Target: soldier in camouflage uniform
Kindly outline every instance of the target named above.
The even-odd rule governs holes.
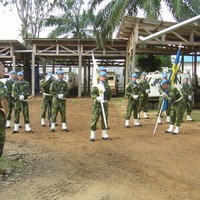
[[[192,117],[191,119],[192,107],[192,99],[194,94],[192,88],[191,84],[189,82],[189,75],[185,75],[181,89],[181,93],[182,93],[185,104],[185,107],[184,114],[186,110],[187,114],[187,121],[193,121]]]
[[[102,108],[101,105],[103,104],[104,109],[105,113],[106,123],[108,120],[108,102],[111,98],[111,93],[110,88],[107,82],[106,81],[106,73],[107,72],[103,71],[99,73],[100,77],[99,82],[96,86],[93,86],[91,92],[91,96],[94,101],[93,102],[92,114],[91,127],[90,141],[92,142],[95,141],[97,127],[97,123],[101,115],[102,138],[104,140],[111,140],[107,133],[107,129],[104,121]]]
[[[139,117],[140,115],[141,108],[145,109],[144,110],[144,118],[147,119],[149,118],[147,112],[148,114],[148,95],[150,92],[150,87],[149,83],[146,79],[146,74],[144,71],[141,76],[142,76],[140,81],[139,83],[141,90],[141,94],[139,98]]]
[[[159,89],[160,96],[159,99],[158,112],[158,116],[157,114],[158,118],[158,124],[162,124],[162,121],[160,116],[159,115],[159,114],[162,104],[165,94],[165,93],[161,85],[162,84],[160,84]],[[166,112],[166,122],[169,123],[170,123],[170,104],[169,102]],[[163,81],[161,80],[166,80],[168,81],[169,84],[169,80],[167,80],[167,73],[168,72],[163,72],[160,83],[161,83]]]
[[[62,130],[67,132],[70,130],[67,128],[66,121],[66,99],[69,95],[68,85],[67,85],[66,81],[63,80],[64,76],[64,71],[60,70],[58,71],[57,72],[58,80],[54,80],[51,85],[50,88],[50,93],[53,97],[52,106],[52,111],[51,128],[51,132],[55,132],[55,125],[58,112],[60,112],[61,116]]]
[[[40,85],[41,91],[43,94],[42,108],[41,115],[41,126],[45,127],[45,120],[46,112],[48,112],[48,116],[49,122],[50,125],[50,121],[52,114],[52,100],[53,98],[51,94],[50,93],[50,86],[54,80],[52,73],[49,73],[47,74],[45,79],[41,80]]]
[[[173,86],[169,86],[169,82],[166,80],[162,80],[161,83],[161,85],[164,90],[168,90],[165,94],[165,98],[169,101],[171,105],[170,118],[170,125],[168,129],[167,128],[166,133],[179,134],[180,130],[180,126],[182,122],[184,106],[185,106],[184,100],[182,96],[180,91],[175,87]],[[174,130],[174,125],[176,126]]]
[[[132,81],[126,86],[125,95],[128,99],[128,102],[125,121],[125,127],[128,128],[130,127],[129,121],[131,116],[132,111],[133,112],[134,122],[134,126],[139,126],[141,125],[138,120],[139,101],[141,90],[140,86],[137,81],[138,77],[139,76],[135,73],[133,73],[132,76]]]
[[[10,71],[10,78],[11,79],[7,80],[6,85],[8,93],[8,103],[9,103],[7,116],[6,127],[7,128],[11,128],[10,123],[12,111],[14,110],[14,98],[12,96],[12,89],[13,85],[17,80],[17,74],[15,70],[11,70],[13,71]]]
[[[8,110],[7,92],[7,89],[4,83],[0,81],[0,157],[2,156],[3,152],[3,150],[5,142],[5,137],[6,121],[6,113]],[[0,62],[0,79],[3,78],[3,77],[5,73],[4,65]]]
[[[13,97],[15,101],[14,106],[14,114],[15,122],[14,126],[13,133],[18,133],[19,131],[19,123],[20,113],[22,112],[23,114],[25,126],[25,129],[26,133],[33,133],[33,132],[30,127],[29,115],[28,98],[30,95],[30,86],[28,82],[24,80],[24,77],[23,72],[18,72],[17,75],[18,80],[13,84],[12,93],[12,97]]]

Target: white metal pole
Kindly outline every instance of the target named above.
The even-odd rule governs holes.
[[[146,41],[162,35],[176,29],[188,24],[196,21],[200,19],[200,15],[194,17],[179,23],[171,26],[165,29],[150,35],[146,37],[140,36],[139,37],[140,40],[144,42]]]

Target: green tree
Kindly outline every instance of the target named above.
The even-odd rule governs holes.
[[[21,28],[20,30],[22,38],[26,38],[30,37],[35,38],[39,37],[42,28],[44,24],[44,21],[52,9],[54,4],[53,1],[45,0],[0,0],[0,4],[1,3],[5,6],[9,5],[13,5],[16,10],[21,21]]]
[[[161,3],[164,2],[168,7],[175,18],[179,21],[189,18],[196,15],[200,13],[199,0],[110,0],[106,5],[104,9],[100,10],[96,17],[94,22],[95,24],[95,31],[98,39],[101,43],[103,45],[106,39],[111,38],[114,31],[119,24],[123,16],[127,15],[132,16],[136,16],[139,9],[143,10],[147,18],[151,18],[155,19],[159,17],[161,13]],[[91,0],[90,2],[92,11],[95,10],[96,6],[102,3],[106,3],[108,0]]]
[[[162,56],[146,55],[140,55],[136,57],[136,64],[137,70],[138,68],[140,72],[144,72],[142,71],[149,72],[160,71],[161,69],[161,67],[171,67],[171,60],[170,56]]]
[[[44,26],[51,27],[51,26],[55,27],[53,31],[49,34],[49,37],[53,38],[57,37],[61,37],[82,38],[92,38],[93,36],[93,26],[92,22],[94,17],[92,13],[93,12],[87,12],[84,8],[83,10],[84,1],[82,0],[76,0],[78,1],[70,0],[61,0],[56,2],[56,7],[61,10],[62,10],[62,15],[61,13],[58,17],[57,15],[52,15],[47,18]]]

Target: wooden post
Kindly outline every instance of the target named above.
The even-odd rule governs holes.
[[[32,60],[32,74],[31,72],[32,76],[31,82],[32,84],[31,83],[32,88],[32,96],[35,96],[35,58],[36,48],[36,44],[33,44]]]
[[[84,62],[84,96],[86,96],[87,90],[87,80],[86,75],[87,77],[86,68],[86,59]]]
[[[194,55],[194,78],[195,88],[197,85],[197,52],[195,52]]]
[[[137,22],[135,25],[133,38],[132,43],[132,72],[135,72],[135,59],[136,51],[136,47],[138,40],[139,25]]]
[[[46,59],[44,57],[43,64],[43,78],[45,78],[46,74]]]
[[[124,92],[125,94],[125,89],[127,84],[126,80],[127,82],[127,66],[126,68],[127,64],[126,62],[127,60],[126,58],[124,64],[124,69],[123,73],[124,77]]]
[[[89,58],[88,69],[88,94],[90,94],[90,75],[91,71],[90,64],[90,60]]]
[[[10,50],[11,52],[10,53],[12,57],[12,70],[15,70],[16,68],[16,59],[14,51],[14,49],[13,45],[11,45]]]
[[[79,59],[78,74],[78,97],[81,97],[81,92],[82,78],[82,54],[83,48],[82,44],[79,44],[78,47]]]
[[[126,62],[125,67],[125,72],[124,76],[125,74],[124,80],[125,78],[125,88],[126,86],[127,85],[129,80],[127,79],[129,79],[128,74],[128,68],[130,64],[130,60],[129,49],[127,45],[126,56],[126,60],[125,64]]]
[[[55,71],[55,60],[53,60],[52,63],[52,72],[54,75]]]
[[[15,70],[16,68],[16,57],[14,55],[12,58],[12,70]]]

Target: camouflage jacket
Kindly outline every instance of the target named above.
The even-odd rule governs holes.
[[[146,90],[150,90],[150,86],[148,81],[146,80],[140,80],[139,84],[140,86],[142,96],[143,95],[147,95]]]
[[[0,108],[2,108],[1,101],[3,99],[7,98],[7,90],[6,85],[2,82],[0,80]]]
[[[13,85],[16,81],[17,80],[10,79],[6,81],[6,84],[8,96],[8,100],[11,101],[13,100],[12,93],[12,89]]]
[[[50,87],[51,85],[54,80],[52,79],[47,80],[47,81],[44,79],[40,81],[40,88],[42,93],[45,93],[50,94]]]
[[[168,95],[167,96],[167,100],[168,98],[169,102],[173,104],[174,103],[179,102],[183,100],[181,93],[176,87],[172,86],[170,86],[167,93]]]
[[[58,99],[57,96],[58,98],[58,94],[64,94],[64,98],[70,97],[69,96],[68,83],[67,85],[66,81],[62,80],[54,80],[51,85],[50,88],[50,93],[53,97]]]
[[[30,95],[30,86],[29,82],[28,82],[24,80],[22,81],[17,81],[13,84],[12,91],[12,96],[15,100],[19,100],[19,96],[21,95],[25,95],[24,96],[26,100]]]
[[[125,96],[128,97],[129,101],[131,98],[133,101],[132,95],[139,95],[140,97],[141,93],[141,89],[140,85],[136,82],[131,81],[131,82],[128,83],[125,90]]]
[[[109,101],[110,100],[112,95],[111,94],[110,86],[109,86],[107,82],[104,83],[105,90],[104,95],[104,99],[105,101]],[[93,87],[91,90],[91,98],[95,100],[96,100],[97,97],[100,96],[100,95],[98,87]]]
[[[182,84],[181,89],[181,93],[183,96],[183,98],[188,100],[188,96],[193,96],[194,92],[193,94],[192,86],[189,84]]]

